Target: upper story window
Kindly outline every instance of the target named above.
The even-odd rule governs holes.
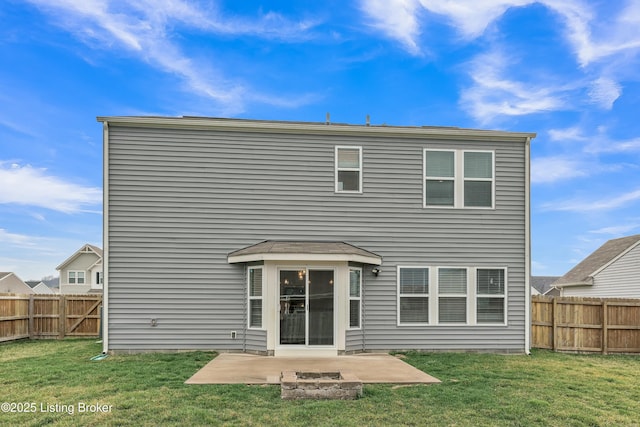
[[[68,274],[68,284],[85,284],[85,272],[83,271],[69,271]]]
[[[335,192],[358,193],[362,193],[362,147],[352,146],[337,146],[335,149]]]
[[[494,151],[441,150],[424,149],[424,207],[475,208],[493,208],[495,196]]]

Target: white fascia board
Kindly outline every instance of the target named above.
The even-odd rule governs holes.
[[[320,261],[343,262],[354,262],[375,265],[381,265],[382,261],[380,257],[370,257],[361,255],[345,254],[316,254],[300,253],[288,254],[266,253],[256,254],[232,256],[228,256],[228,263],[242,263],[260,261],[286,261],[307,262]]]
[[[150,117],[122,116],[104,117],[100,116],[96,118],[100,122],[123,126],[139,127],[216,129],[233,131],[256,132],[302,133],[311,134],[365,135],[373,136],[378,135],[391,135],[397,137],[455,139],[507,141],[514,140],[520,140],[524,142],[535,137],[536,133],[515,132],[488,130],[466,129],[451,127],[372,126],[294,122],[269,121],[211,118],[187,117]]]

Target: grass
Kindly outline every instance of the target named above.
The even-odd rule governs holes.
[[[473,426],[490,425],[528,426],[639,425],[640,418],[640,358],[633,356],[570,355],[535,350],[531,356],[509,356],[484,354],[432,353],[406,353],[399,356],[409,363],[442,380],[442,384],[426,386],[365,385],[363,397],[356,401],[281,401],[279,386],[211,385],[185,385],[184,381],[214,357],[216,353],[198,352],[166,354],[119,355],[97,362],[89,361],[102,350],[93,340],[66,340],[62,341],[25,341],[0,345],[0,402],[36,403],[36,413],[0,413],[0,425],[23,426],[186,425],[332,425],[356,426],[399,425]],[[82,403],[112,405],[107,413],[78,413],[78,405]],[[55,412],[55,404],[71,406],[75,412]],[[46,408],[53,406],[54,411],[42,412],[41,404]]]

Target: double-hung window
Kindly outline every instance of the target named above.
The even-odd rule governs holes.
[[[69,271],[68,274],[68,284],[84,284],[85,282],[85,272],[83,271]]]
[[[483,269],[477,268],[477,287],[476,291],[477,299],[477,323],[505,323],[505,269]]]
[[[480,152],[464,151],[464,207],[478,207],[489,208],[493,206],[493,194],[494,190],[493,171],[493,152]]]
[[[348,193],[362,193],[362,147],[354,146],[337,146],[335,149],[335,192]]]
[[[455,203],[455,151],[429,150],[425,150],[424,158],[425,178],[425,206],[431,206],[454,207]]]
[[[248,328],[262,328],[263,286],[263,267],[248,267]]]
[[[358,268],[351,268],[349,271],[349,329],[361,329],[361,317],[362,305],[361,301],[362,281],[362,270]]]
[[[424,149],[424,207],[473,208],[493,208],[495,196],[495,156],[493,151],[450,150],[430,149]]]
[[[427,324],[429,321],[429,269],[420,267],[398,267],[398,324]]]
[[[398,267],[398,325],[403,326],[438,325],[466,325],[470,326],[489,325],[506,325],[507,299],[506,268],[413,266],[411,267]]]
[[[438,268],[438,323],[467,323],[467,268]]]

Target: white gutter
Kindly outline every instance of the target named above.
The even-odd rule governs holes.
[[[102,321],[103,332],[102,336],[103,342],[103,352],[106,353],[109,351],[109,329],[108,325],[109,315],[109,252],[109,197],[108,193],[109,185],[109,158],[108,154],[109,130],[109,125],[107,121],[103,121],[103,126],[103,317]]]

